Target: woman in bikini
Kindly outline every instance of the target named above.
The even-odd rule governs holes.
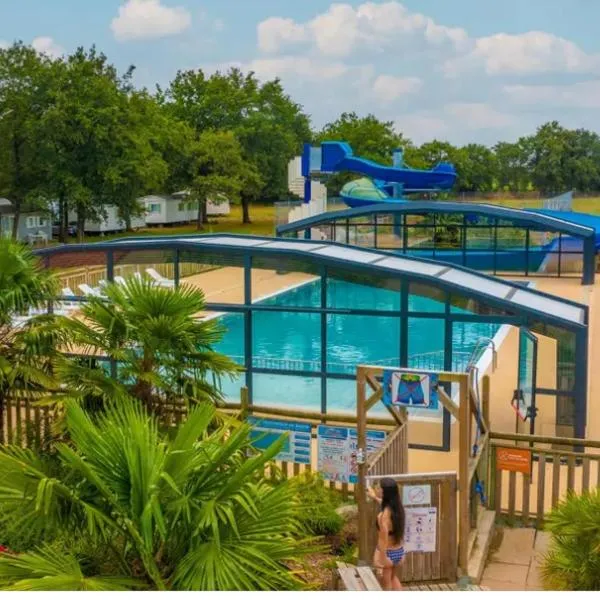
[[[396,567],[401,563],[404,557],[403,543],[405,523],[405,513],[400,497],[398,486],[392,478],[385,478],[380,481],[379,491],[375,493],[370,487],[368,491],[370,497],[380,504],[380,510],[377,516],[378,541],[373,560],[374,567],[380,569],[383,590],[401,590],[402,586],[395,572]]]

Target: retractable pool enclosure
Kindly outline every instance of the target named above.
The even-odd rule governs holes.
[[[596,232],[594,228],[532,211],[514,209],[491,205],[434,201],[407,201],[375,204],[365,207],[325,213],[276,227],[279,237],[334,241],[360,247],[386,250],[400,254],[435,259],[498,275],[581,276],[583,284],[593,284],[596,267]]]
[[[151,268],[161,271],[178,285],[188,283],[203,289],[207,301],[205,318],[220,318],[227,329],[220,350],[235,358],[246,370],[223,391],[239,398],[240,386],[248,387],[250,402],[260,405],[290,404],[290,397],[323,413],[355,410],[355,367],[362,363],[419,369],[464,370],[480,337],[492,337],[503,324],[523,328],[556,340],[558,371],[556,386],[542,391],[567,405],[574,436],[585,436],[587,381],[588,307],[465,268],[412,256],[400,256],[388,251],[348,247],[339,243],[229,235],[198,236],[130,238],[110,242],[59,246],[36,251],[47,267],[61,270],[61,278],[75,288],[76,277],[112,280]],[[450,414],[440,408],[438,417],[443,423],[439,440],[425,448],[449,448]]]

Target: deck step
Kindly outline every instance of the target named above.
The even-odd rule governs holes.
[[[474,543],[471,549],[472,551],[469,556],[468,575],[473,583],[478,584],[481,580],[495,528],[495,511],[484,510],[481,514],[478,520],[478,526],[475,532],[476,534]]]

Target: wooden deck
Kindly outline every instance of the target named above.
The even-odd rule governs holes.
[[[370,567],[358,567],[354,565],[338,562],[337,567],[334,587],[343,591],[382,591],[379,581]],[[459,586],[457,583],[432,583],[428,584],[410,584],[403,586],[403,590],[410,591],[489,591],[489,588],[476,585]]]

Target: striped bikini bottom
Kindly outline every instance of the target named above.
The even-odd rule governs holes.
[[[404,548],[400,546],[400,548],[386,550],[386,555],[394,565],[398,565],[402,559],[405,553]]]

